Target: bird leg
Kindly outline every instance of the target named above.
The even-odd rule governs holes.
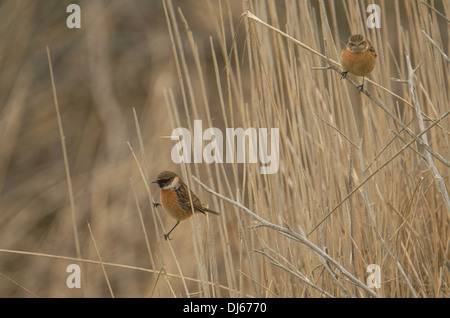
[[[364,85],[364,78],[365,78],[363,75],[363,81],[361,85],[357,86],[357,89],[359,89],[359,93],[361,93],[363,91]]]
[[[164,234],[164,237],[166,241],[169,240],[171,240],[169,236],[170,234],[180,222],[178,219],[177,222],[167,234]]]

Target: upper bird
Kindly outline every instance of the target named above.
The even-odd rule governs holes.
[[[370,73],[374,69],[376,62],[377,55],[375,50],[370,41],[365,39],[363,35],[359,34],[354,34],[349,37],[348,42],[342,51],[340,60],[344,70],[342,73],[342,78],[345,78],[348,72],[355,75],[359,76],[363,76],[363,82],[358,88],[360,92],[363,90],[364,84],[364,77]]]
[[[208,212],[217,215],[221,214],[206,207],[205,207],[194,193],[188,189],[186,185],[177,174],[171,171],[162,171],[158,176],[156,180],[151,183],[157,183],[160,189],[160,196],[161,202],[166,211],[174,218],[177,220],[175,226],[166,234],[164,234],[164,238],[167,240],[170,234],[181,221],[193,216],[193,211],[205,214]],[[160,205],[159,203],[155,203],[154,206]],[[191,198],[193,205],[193,210],[191,204]]]

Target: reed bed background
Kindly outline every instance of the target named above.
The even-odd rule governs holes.
[[[445,1],[374,1],[381,7],[381,29],[366,28],[368,1],[166,1],[79,1],[82,12],[82,29],[72,31],[65,26],[67,1],[3,1],[0,5],[0,66],[0,132],[2,147],[0,154],[0,297],[449,297],[449,210],[445,196],[449,183],[449,63],[444,53],[449,51],[449,3]],[[195,119],[202,119],[203,128],[279,128],[279,171],[270,175],[260,174],[260,163],[173,164],[170,155],[174,142],[168,138],[175,127],[191,128]],[[205,204],[222,213],[220,217],[198,215],[182,223],[172,234],[173,240],[165,242],[162,235],[176,222],[151,203],[159,201],[158,188],[150,183],[162,169],[176,170]],[[341,80],[334,64],[310,50],[314,50],[339,63],[339,53],[351,33],[365,33],[379,53],[376,68],[366,81],[367,94],[359,94],[351,81],[360,84],[361,78]],[[68,264],[81,265],[82,289],[68,289],[66,284]],[[429,147],[437,154],[430,156],[410,135],[422,136],[417,106],[423,115]],[[380,266],[381,288],[367,289],[366,285],[370,263]],[[52,86],[46,47],[48,47],[55,82]],[[61,122],[59,127],[53,91],[55,88]],[[279,32],[287,33],[302,44],[295,43]],[[67,161],[63,157],[62,145],[66,147]],[[412,78],[409,66],[417,69]]]

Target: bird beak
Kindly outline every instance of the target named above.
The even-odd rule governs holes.
[[[154,181],[150,182],[152,183],[158,183],[158,181],[156,180]]]

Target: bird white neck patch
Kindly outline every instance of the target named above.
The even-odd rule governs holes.
[[[166,190],[172,189],[177,190],[180,186],[179,178],[177,177],[175,177],[172,182],[168,185],[164,186],[163,189]]]

